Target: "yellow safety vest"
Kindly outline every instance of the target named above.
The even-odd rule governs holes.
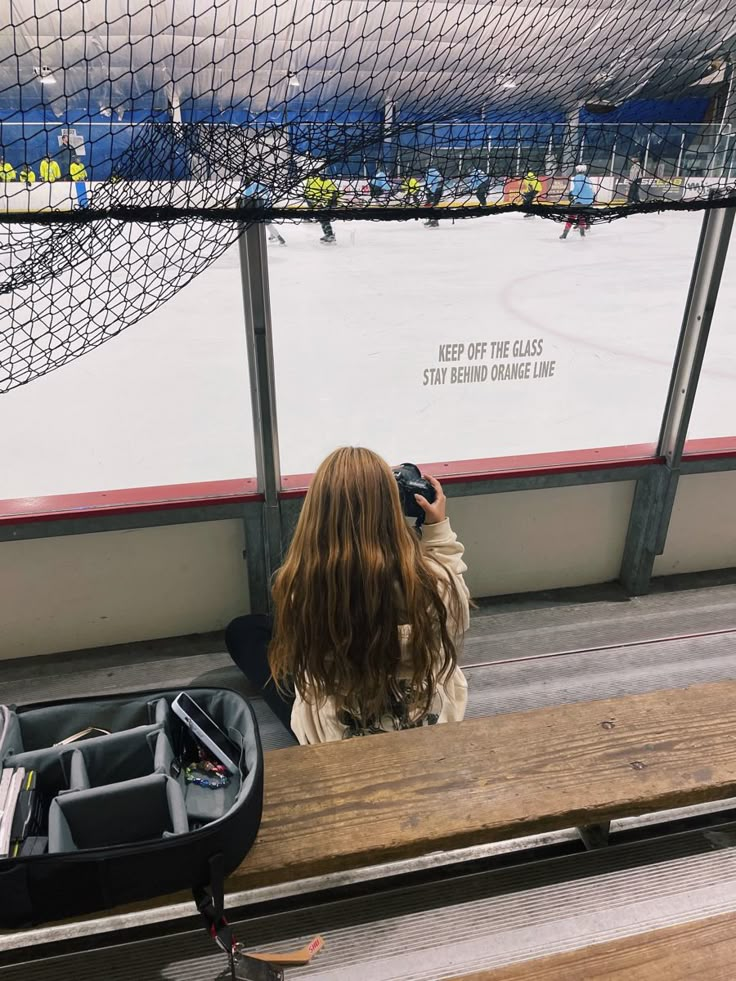
[[[333,197],[337,192],[337,187],[332,180],[319,177],[313,177],[306,182],[305,189],[305,197],[312,201],[320,203],[330,203]]]
[[[36,176],[33,170],[29,168],[29,170],[21,169],[19,177],[20,181],[30,184],[36,182]]]
[[[53,160],[48,160],[43,159],[40,164],[40,176],[43,181],[53,182],[61,178],[61,171],[58,163]]]
[[[79,162],[72,162],[70,165],[70,176],[73,181],[87,181],[87,173],[83,164]]]
[[[5,181],[16,181],[16,173],[11,164],[4,162],[0,167],[0,180]]]

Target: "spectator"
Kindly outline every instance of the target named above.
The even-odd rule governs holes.
[[[71,179],[71,174],[70,170],[72,161],[76,157],[76,153],[70,142],[68,134],[64,133],[61,137],[61,143],[59,151],[57,155],[61,176],[64,179]]]
[[[24,162],[21,167],[19,175],[19,180],[29,185],[35,183],[36,179],[35,173],[28,163]]]
[[[0,181],[8,182],[16,180],[16,172],[12,165],[4,160],[4,156],[0,155]]]
[[[40,180],[52,183],[61,178],[61,170],[58,163],[47,153],[43,158],[40,164]]]
[[[637,204],[640,200],[640,191],[642,179],[643,169],[638,157],[633,157],[631,163],[629,171],[629,186],[627,198],[627,203],[632,204]]]
[[[427,207],[437,207],[441,201],[444,190],[444,178],[441,172],[435,167],[430,167],[427,172],[425,183],[427,196],[426,203]],[[426,223],[426,227],[435,228],[439,227],[439,221],[435,218],[430,218]]]
[[[436,494],[435,503],[416,497],[426,516],[422,538],[405,523],[396,481],[388,465],[374,452],[348,446],[334,451],[318,468],[307,495],[290,548],[273,586],[274,617],[246,616],[234,620],[226,630],[226,644],[234,661],[262,694],[269,707],[302,744],[334,741],[361,735],[462,720],[467,702],[467,683],[457,663],[457,650],[469,622],[469,595],[464,579],[463,549],[446,518],[446,500],[439,482],[431,478]]]

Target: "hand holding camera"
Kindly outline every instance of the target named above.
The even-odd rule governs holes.
[[[415,493],[415,499],[424,512],[424,523],[428,525],[438,523],[446,519],[446,497],[439,481],[434,477],[430,475],[426,475],[426,479],[434,492],[433,498],[429,499],[420,493]]]
[[[423,523],[434,524],[444,520],[446,516],[446,498],[439,482],[436,478],[423,475],[414,464],[404,463],[393,471],[398,485],[403,511],[406,516],[417,518],[416,527],[420,528]]]

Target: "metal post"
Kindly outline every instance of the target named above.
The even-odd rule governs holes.
[[[679,178],[682,173],[682,164],[684,152],[685,142],[685,134],[684,132],[681,134],[680,149],[676,167],[676,171],[675,176]]]
[[[728,154],[729,140],[732,135],[730,131],[731,129],[731,123],[728,124],[728,132],[724,132],[719,138],[720,141],[723,148],[721,155],[721,169],[720,177],[722,178],[726,176],[726,165],[728,158]]]
[[[646,144],[644,159],[642,166],[643,173],[646,177],[647,173],[647,169],[650,150],[650,146],[651,134],[648,134]]]
[[[647,592],[651,578],[655,557],[664,551],[678,484],[683,451],[736,212],[734,208],[721,209],[713,208],[705,212],[668,393],[658,446],[657,455],[664,458],[665,463],[650,468],[647,477],[637,482],[624,552],[620,578],[629,593],[635,596]]]
[[[251,223],[245,229],[239,240],[239,248],[246,331],[258,489],[264,496],[263,520],[266,579],[268,583],[281,562],[281,521],[278,495],[281,481],[275,395],[273,352],[266,236],[264,223]],[[270,606],[270,590],[267,599]]]
[[[578,163],[578,153],[580,126],[580,113],[582,104],[578,103],[575,108],[568,111],[566,117],[564,132],[563,147],[561,163],[561,171],[566,175],[572,172],[576,163]]]
[[[610,173],[612,177],[615,175],[616,154],[617,144],[615,139],[612,148],[611,158],[610,165]]]
[[[659,443],[659,454],[664,456],[670,469],[679,468],[721,280],[736,212],[736,208],[713,208],[706,210],[692,276]]]
[[[382,153],[383,158],[381,162],[382,168],[386,174],[396,173],[396,159],[392,153],[393,133],[396,107],[393,100],[387,98],[384,108],[383,133],[384,139]]]
[[[584,130],[581,138],[579,150],[578,164],[581,164],[583,161],[585,145],[586,145],[585,131]]]
[[[521,141],[520,136],[517,140],[517,155],[516,176],[521,176]]]

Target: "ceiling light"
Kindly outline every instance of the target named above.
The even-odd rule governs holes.
[[[288,78],[288,86],[294,88],[300,88],[300,83],[298,78],[295,74],[290,72],[287,76]]]
[[[51,68],[42,65],[40,68],[34,68],[34,73],[41,83],[48,85],[57,84],[57,80]]]
[[[501,76],[496,79],[497,83],[503,88],[508,89],[513,89],[517,87],[517,83],[513,77],[505,76]]]

